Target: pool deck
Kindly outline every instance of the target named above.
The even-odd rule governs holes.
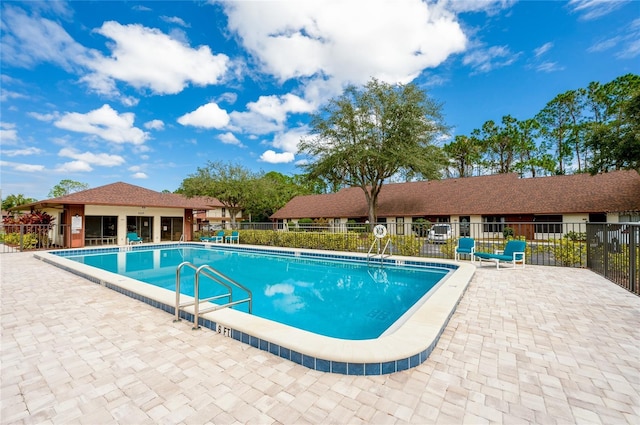
[[[0,423],[162,424],[189,423],[281,423],[394,424],[569,423],[640,424],[640,298],[588,270],[537,266],[517,270],[501,269],[488,265],[478,269],[430,357],[413,369],[382,376],[349,376],[315,371],[208,330],[192,331],[190,322],[173,323],[169,314],[35,259],[31,253],[0,254],[1,280],[1,400]]]

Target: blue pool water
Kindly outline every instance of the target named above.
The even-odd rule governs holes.
[[[377,338],[395,323],[451,270],[439,268],[417,268],[387,265],[383,267],[345,261],[322,260],[213,248],[180,247],[159,249],[67,256],[72,260],[122,275],[170,290],[175,291],[176,267],[186,260],[198,266],[207,264],[250,289],[253,295],[253,314],[262,317],[322,335],[346,339],[364,339]],[[223,289],[201,275],[200,282],[200,297],[204,298],[223,293]],[[193,296],[194,271],[184,267],[181,273],[181,293]],[[244,298],[246,294],[234,289],[234,299]],[[245,303],[232,308],[243,311],[248,311]]]

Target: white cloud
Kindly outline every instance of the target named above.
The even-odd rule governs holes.
[[[181,92],[187,85],[205,86],[219,83],[225,74],[229,63],[229,58],[223,54],[214,55],[208,46],[201,46],[194,49],[157,29],[149,28],[137,24],[125,25],[112,21],[108,21],[94,31],[114,41],[108,45],[113,50],[110,57],[97,57],[88,64],[95,72],[83,79],[99,93],[112,94],[115,89],[115,80],[122,81],[138,89],[148,89],[157,94],[173,94]]]
[[[117,96],[119,100],[123,105],[128,107],[132,107],[136,106],[139,102],[139,99],[131,96],[117,95],[119,96]]]
[[[283,128],[283,124],[274,121],[254,111],[247,111],[241,112],[237,111],[233,111],[229,114],[231,121],[231,128],[235,131],[251,134],[265,134],[282,130]]]
[[[103,153],[97,154],[89,152],[81,153],[74,149],[68,148],[64,148],[59,151],[58,156],[67,157],[93,165],[111,167],[123,164],[126,161],[120,155],[111,155]]]
[[[4,144],[12,144],[18,140],[17,131],[15,128],[15,124],[12,123],[0,122],[0,141]]]
[[[162,16],[159,18],[165,22],[179,25],[183,27],[188,28],[191,26],[182,19],[178,17],[172,16]]]
[[[409,82],[421,73],[423,69],[439,65],[451,55],[465,50],[467,39],[454,15],[438,7],[419,0],[393,1],[373,1],[343,0],[337,1],[262,2],[225,2],[224,6],[229,18],[229,28],[238,35],[245,48],[263,65],[263,70],[282,81],[294,78],[311,78],[313,83],[319,80],[336,80],[338,88],[347,83],[362,84],[372,77],[391,82]]]
[[[42,165],[29,164],[9,162],[7,161],[0,161],[0,167],[5,168],[10,168],[16,171],[25,172],[37,172],[44,171],[45,167]]]
[[[620,59],[632,59],[639,55],[640,55],[640,18],[639,18],[632,21],[629,25],[618,29],[618,34],[599,41],[588,49],[589,52],[600,52],[608,50],[617,50],[615,56]]]
[[[570,0],[568,6],[574,12],[580,14],[582,20],[591,20],[599,18],[608,14],[618,9],[628,2],[628,0]]]
[[[613,37],[603,40],[602,40],[591,46],[588,50],[590,52],[599,52],[611,49],[617,46],[623,41],[622,37],[617,36]]]
[[[218,136],[218,138],[222,143],[231,145],[235,145],[240,147],[244,147],[244,146],[240,140],[232,133],[231,132],[227,132]]]
[[[56,167],[55,171],[60,173],[75,172],[89,172],[94,170],[87,162],[80,160],[68,162]]]
[[[144,127],[147,129],[152,130],[163,130],[164,128],[164,122],[161,120],[155,119],[144,123]]]
[[[232,92],[226,92],[217,97],[217,102],[220,103],[225,102],[230,104],[234,104],[236,102],[237,98],[237,94]]]
[[[533,50],[536,57],[538,57],[544,54],[550,50],[553,46],[553,43],[551,42],[548,42]]]
[[[19,149],[13,150],[4,150],[3,148],[2,154],[5,156],[11,157],[16,156],[21,156],[38,155],[42,153],[42,149],[41,149],[34,147],[30,147],[28,148]]]
[[[281,96],[269,95],[271,96],[260,96],[256,102],[251,102],[247,104],[247,111],[242,112],[234,111],[230,114],[232,127],[246,133],[255,134],[265,134],[283,130],[287,119],[290,114],[314,112],[315,106],[311,103],[294,94],[286,94]]]
[[[147,179],[148,177],[148,175],[146,173],[142,172],[137,172],[132,175],[132,178],[139,179]]]
[[[616,56],[621,59],[631,59],[636,57],[640,55],[640,38],[636,38],[628,42],[625,46]],[[640,34],[637,35],[640,37]]]
[[[272,150],[266,150],[260,157],[261,161],[274,164],[279,163],[288,163],[294,161],[294,154],[290,152],[277,153]]]
[[[302,138],[309,134],[309,128],[306,126],[302,126],[275,135],[273,141],[269,144],[284,152],[278,153],[271,149],[267,150],[260,156],[260,160],[270,163],[289,163],[294,161],[298,148],[298,144]]]
[[[25,98],[28,96],[23,95],[23,94],[12,91],[7,90],[3,87],[0,87],[0,100],[1,102],[5,102],[11,99],[16,99]]]
[[[475,72],[479,73],[488,72],[494,69],[510,65],[518,58],[519,54],[513,54],[507,46],[493,46],[488,48],[478,48],[466,54],[463,59],[463,64],[471,66]]]
[[[78,71],[84,64],[88,63],[97,52],[86,48],[73,40],[71,36],[56,22],[38,16],[30,17],[20,8],[2,5],[2,26],[3,34],[1,40],[2,59],[5,64],[22,67],[31,68],[41,62],[47,62],[55,64],[69,71]]]
[[[441,0],[437,2],[440,6],[457,13],[472,12],[482,12],[493,15],[504,9],[510,8],[518,0]]]
[[[272,145],[276,148],[280,149],[286,152],[297,153],[298,149],[298,144],[303,137],[308,136],[310,129],[304,125],[303,127],[295,128],[283,133],[277,134],[274,138]]]
[[[209,129],[215,128],[216,129],[224,128],[229,122],[229,116],[226,111],[222,109],[215,103],[208,103],[208,104],[201,106],[194,111],[186,114],[178,118],[177,122],[185,126],[192,126]]]
[[[555,62],[544,62],[542,63],[541,63],[536,66],[536,70],[543,72],[553,72],[565,70],[563,69],[565,68],[559,65]]]
[[[105,140],[120,144],[129,143],[136,145],[141,145],[147,140],[148,134],[133,125],[134,121],[134,113],[124,113],[120,114],[109,106],[105,104],[100,108],[89,112],[85,114],[77,113],[67,113],[54,123],[56,127],[76,132],[97,136]]]
[[[53,121],[59,117],[59,114],[55,113],[43,114],[35,112],[28,112],[28,115],[40,121],[47,122]]]
[[[248,110],[279,123],[286,121],[287,113],[306,113],[311,112],[315,109],[313,105],[293,94],[288,94],[281,96],[260,96],[257,102],[250,102],[247,106]]]

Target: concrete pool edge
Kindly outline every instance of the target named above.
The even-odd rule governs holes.
[[[265,351],[319,371],[355,375],[377,375],[391,373],[415,367],[425,361],[431,353],[465,291],[475,271],[475,267],[468,263],[412,257],[392,256],[391,261],[416,263],[453,265],[457,267],[431,296],[393,333],[369,340],[345,340],[322,336],[230,309],[226,309],[201,315],[199,323],[203,326]],[[176,293],[123,276],[97,269],[47,252],[34,254],[39,259],[173,314]],[[310,253],[314,256],[333,258],[344,257],[366,259],[366,254],[346,252],[294,249],[236,245],[232,249],[269,252],[270,251]],[[193,320],[192,311],[188,309],[180,314],[184,319]],[[186,243],[178,246],[212,247],[211,245],[196,243]],[[168,245],[156,245],[158,249]],[[183,301],[189,298],[182,295]]]

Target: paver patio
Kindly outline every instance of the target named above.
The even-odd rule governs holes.
[[[192,331],[189,322],[172,323],[173,316],[37,260],[28,253],[0,255],[1,277],[1,423],[162,424],[244,423],[257,424],[283,423],[388,424],[577,423],[640,424],[640,298],[588,270],[535,266],[520,270],[496,269],[490,266],[479,268],[432,355],[420,366],[400,373],[368,377],[320,373],[207,330]]]

